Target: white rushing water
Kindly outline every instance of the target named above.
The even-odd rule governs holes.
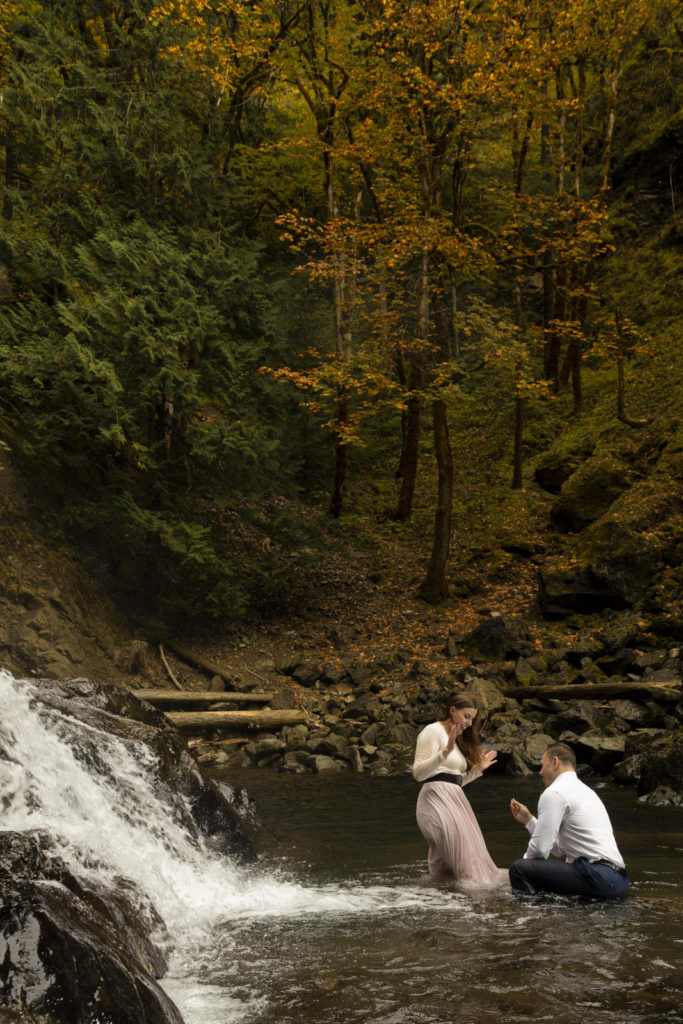
[[[233,924],[238,931],[247,921],[314,915],[377,915],[424,905],[432,898],[444,913],[443,894],[430,894],[420,887],[305,885],[256,866],[243,867],[215,854],[174,819],[173,809],[164,802],[153,756],[146,745],[126,742],[108,732],[79,722],[39,703],[39,682],[18,679],[0,670],[0,829],[11,831],[39,830],[51,836],[56,850],[77,877],[94,877],[106,887],[122,876],[133,881],[150,898],[168,928],[177,949],[168,993],[178,1002],[188,1024],[240,1021],[259,1004],[258,993],[247,1007],[224,990],[203,985],[192,977],[192,964],[199,960],[216,927]],[[460,902],[454,893],[453,910]]]
[[[292,785],[279,811],[304,821],[301,864],[262,860],[246,867],[216,853],[181,822],[191,819],[160,780],[154,753],[144,743],[115,736],[101,711],[92,716],[103,728],[86,725],[40,700],[41,681],[19,680],[0,670],[0,829],[46,833],[74,874],[110,890],[126,877],[151,901],[166,925],[174,946],[168,976],[161,982],[188,1024],[441,1024],[455,1019],[464,1024],[534,1019],[599,1024],[682,1024],[680,843],[678,819],[637,819],[638,836],[623,847],[630,860],[646,845],[632,898],[613,907],[556,900],[522,905],[508,893],[466,894],[421,883],[423,846],[414,842],[413,796],[409,792],[392,804],[401,787],[361,788],[370,803],[359,805],[357,779],[310,779],[311,788]],[[317,854],[326,854],[333,871],[315,875]],[[512,792],[500,781],[494,799],[503,807]],[[378,839],[384,852],[373,860],[370,844]],[[520,841],[516,831],[505,837],[505,850]],[[487,819],[494,839],[500,818]],[[313,884],[315,877],[337,878],[335,883]],[[562,936],[562,957],[550,936]],[[301,810],[302,793],[316,794]],[[343,795],[355,805],[344,809]],[[638,899],[638,885],[648,898]]]
[[[334,887],[306,887],[252,867],[241,867],[211,851],[174,820],[171,810],[162,800],[154,760],[143,743],[134,748],[117,737],[42,707],[35,699],[37,683],[17,679],[0,670],[0,750],[6,753],[0,764],[0,799],[3,809],[0,829],[13,831],[42,830],[54,837],[55,846],[76,874],[129,878],[148,894],[170,930],[247,917],[335,912],[354,913],[401,901],[407,906],[425,895],[380,887],[344,891]],[[83,755],[84,741],[94,743],[109,768],[107,774],[93,774]]]

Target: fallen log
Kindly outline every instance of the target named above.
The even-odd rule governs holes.
[[[176,690],[154,689],[134,689],[133,695],[150,703],[154,706],[160,708],[182,704],[233,703],[258,703],[267,704],[274,698],[274,693],[258,692],[251,692],[239,693],[235,691],[186,691],[180,692]]]
[[[205,659],[201,656],[181,645],[174,642],[167,642],[166,646],[177,656],[188,664],[202,671],[209,676],[218,676],[227,684],[234,688],[234,678],[223,668]]]
[[[536,685],[511,687],[504,690],[505,694],[522,700],[534,698],[551,699],[586,699],[591,700],[618,699],[632,697],[647,697],[653,699],[676,701],[682,697],[681,684],[673,680],[665,682],[654,682],[650,683],[634,682],[587,683],[560,685]]]
[[[308,720],[304,711],[297,710],[267,710],[241,711],[165,712],[165,717],[176,726],[182,728],[216,728],[235,727],[253,729],[276,729],[288,725],[304,723]]]

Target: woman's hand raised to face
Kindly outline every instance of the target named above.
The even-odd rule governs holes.
[[[445,756],[449,755],[456,745],[457,739],[463,733],[464,729],[462,725],[457,723],[453,725],[448,734],[448,741],[445,750]]]

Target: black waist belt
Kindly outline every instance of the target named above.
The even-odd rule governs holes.
[[[615,866],[614,864],[604,859],[600,859],[592,862],[591,863],[607,866],[624,877],[627,873],[627,869]]]
[[[434,782],[447,782],[462,787],[462,775],[440,772],[424,780],[423,784]]]

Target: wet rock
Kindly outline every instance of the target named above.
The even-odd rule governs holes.
[[[668,734],[666,730],[655,728],[642,728],[631,731],[625,738],[625,743],[624,752],[626,756],[645,753],[651,748],[655,742],[666,737]]]
[[[46,842],[34,834],[2,833],[0,837],[2,863],[0,867],[0,990],[4,1004],[28,1010],[30,1019],[46,1013],[51,1024],[72,1024],[76,1021],[106,1020],[112,1024],[182,1024],[181,1015],[155,980],[166,968],[165,954],[148,936],[162,925],[148,901],[131,886],[118,886],[116,890],[88,888],[73,876],[63,862],[48,853]]]
[[[349,764],[329,756],[321,755],[317,755],[313,757],[312,763],[315,772],[320,774],[330,772],[334,772],[345,771],[349,769]]]
[[[297,774],[303,773],[309,771],[309,765],[312,759],[308,753],[302,750],[295,750],[286,752],[283,760],[282,767],[284,771]]]
[[[79,758],[102,778],[111,777],[112,769],[99,740],[102,732],[116,737],[138,755],[141,744],[153,753],[157,766],[159,793],[180,822],[193,834],[204,833],[216,850],[250,861],[256,859],[253,845],[235,808],[230,805],[213,780],[204,777],[180,735],[162,714],[127,691],[88,679],[81,678],[62,681],[40,680],[35,699],[45,710],[47,716],[54,712],[89,726],[79,734]]]
[[[610,774],[611,781],[621,785],[636,784],[640,777],[642,765],[642,755],[634,754],[617,763],[613,768]]]

